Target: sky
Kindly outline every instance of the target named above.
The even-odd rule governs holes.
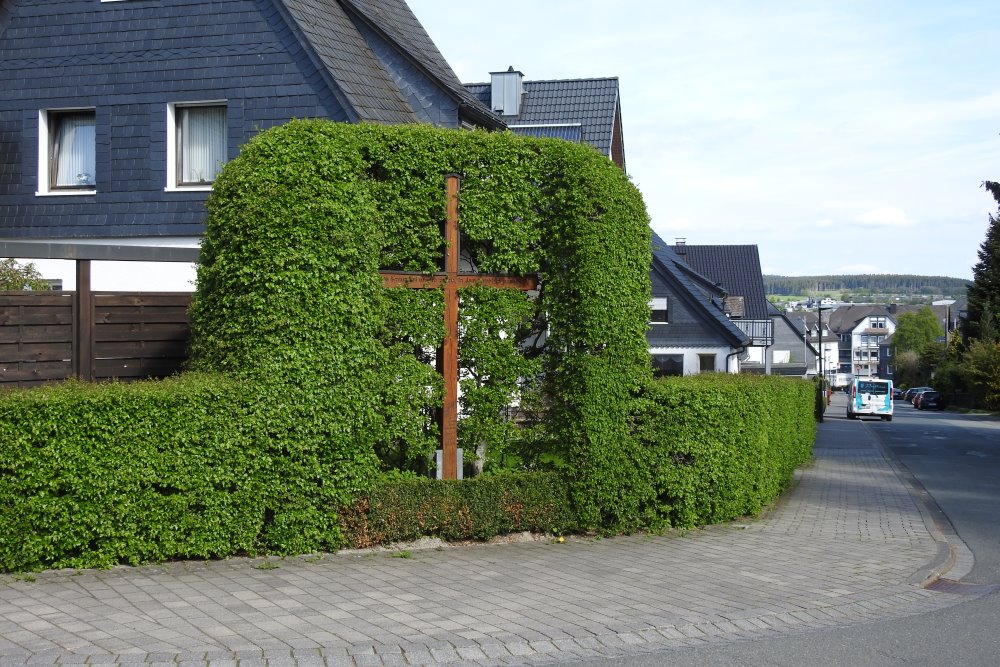
[[[1000,179],[1000,66],[995,55],[1000,36],[995,3],[967,0],[701,1],[565,0],[447,3],[436,0],[409,0],[409,5],[463,82],[488,82],[490,72],[514,67],[531,80],[619,76],[627,171],[645,199],[653,229],[668,241],[685,237],[687,244],[757,244],[764,273],[785,275],[876,273],[938,275],[969,278],[996,203],[980,183]]]
[[[409,5],[463,83],[489,81],[489,72],[515,67],[529,80],[619,76],[627,170],[645,199],[653,229],[668,241],[684,237],[688,244],[757,244],[764,273],[790,276],[863,273],[921,274],[969,278],[996,203],[980,185],[985,180],[1000,180],[1000,66],[995,55],[1000,36],[995,2],[972,0],[784,0],[561,0],[447,3],[437,0],[409,0]],[[189,268],[94,263],[94,289],[122,289],[121,274],[133,289],[192,289],[193,273]],[[74,287],[71,263],[35,262],[49,277],[62,276],[66,290]]]

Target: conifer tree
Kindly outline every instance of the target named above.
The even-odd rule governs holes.
[[[983,332],[983,321],[1000,321],[1000,211],[998,215],[989,215],[990,222],[985,239],[978,250],[979,261],[973,268],[973,281],[968,290],[968,314],[965,333],[967,338],[980,338]],[[987,181],[983,185],[993,196],[1000,206],[1000,183]]]

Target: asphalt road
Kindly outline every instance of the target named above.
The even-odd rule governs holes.
[[[947,412],[917,411],[908,404],[897,401],[894,421],[863,420],[855,423],[858,429],[872,429],[884,447],[931,497],[950,522],[950,526],[974,553],[975,564],[954,589],[959,595],[968,595],[970,601],[939,611],[896,620],[880,621],[765,640],[659,652],[612,661],[588,661],[582,665],[621,665],[631,667],[745,665],[749,666],[850,665],[954,665],[991,667],[1000,664],[1000,592],[983,592],[1000,588],[1000,419]],[[845,419],[836,399],[826,419]]]

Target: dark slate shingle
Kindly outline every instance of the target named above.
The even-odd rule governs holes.
[[[583,141],[595,147],[603,154],[610,157],[612,140],[619,101],[619,82],[617,77],[587,79],[524,81],[522,101],[519,115],[502,117],[507,126],[580,123]],[[488,108],[491,107],[491,83],[465,83],[466,89]]]

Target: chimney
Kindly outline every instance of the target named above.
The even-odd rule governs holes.
[[[686,260],[686,238],[675,238],[675,251],[677,255]]]
[[[503,116],[519,116],[523,90],[523,73],[510,66],[506,72],[490,72],[491,80],[492,110]]]

